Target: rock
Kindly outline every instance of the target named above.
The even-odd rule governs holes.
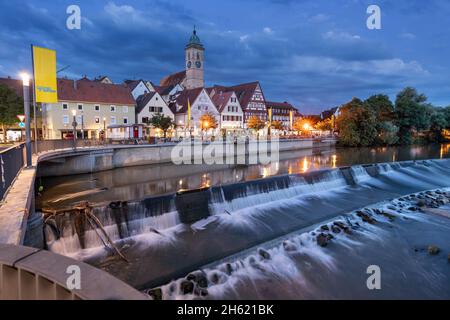
[[[199,288],[196,293],[198,295],[204,297],[208,295],[209,293],[207,289],[205,288]]]
[[[233,268],[231,264],[229,263],[227,263],[226,266],[226,273],[229,275],[231,275],[232,271],[233,273]]]
[[[416,207],[409,207],[408,210],[411,211],[416,211],[419,209]]]
[[[328,226],[326,225],[322,225],[321,228],[322,231],[329,231],[330,230]]]
[[[285,251],[289,252],[296,251],[297,249],[297,248],[294,243],[293,243],[289,241],[284,241],[283,243],[283,247]]]
[[[428,254],[433,255],[437,255],[440,251],[440,249],[436,246],[431,245],[429,246],[428,247]]]
[[[343,230],[345,233],[350,234],[351,234],[351,230],[350,229],[346,224],[341,221],[336,221],[332,224]]]
[[[148,291],[147,294],[154,300],[162,300],[162,292],[161,288],[156,288]]]
[[[215,272],[211,274],[210,277],[210,281],[214,284],[218,284],[220,280],[220,275],[216,272]]]
[[[322,247],[326,247],[330,241],[330,240],[334,238],[333,236],[329,234],[321,233],[316,238],[317,244]]]
[[[384,211],[382,213],[383,216],[387,217],[390,221],[394,221],[396,217],[396,216]]]
[[[194,283],[192,281],[184,280],[180,283],[180,289],[181,291],[184,295],[188,294],[192,294],[194,289]]]
[[[186,277],[186,280],[191,281],[195,283],[200,287],[202,288],[206,288],[208,285],[208,281],[206,276],[203,272],[199,271],[191,273]]]
[[[334,233],[338,234],[342,231],[341,230],[338,226],[334,225],[332,227],[332,232],[334,232]]]
[[[366,214],[361,211],[359,211],[355,214],[359,217],[365,222],[370,223],[368,224],[372,224],[376,223],[376,220],[370,216]]]
[[[271,258],[270,252],[269,254],[266,250],[265,250],[261,248],[259,250],[258,248],[258,253],[263,259],[267,260]]]

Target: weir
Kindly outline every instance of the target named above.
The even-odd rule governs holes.
[[[123,261],[107,262],[111,252],[105,249],[95,230],[87,223],[78,228],[72,216],[62,215],[47,220],[45,225],[46,245],[49,250],[84,260],[96,266],[102,266],[114,275],[139,288],[156,286],[203,266],[261,243],[367,205],[419,191],[450,186],[450,160],[429,160],[347,167],[339,169],[314,171],[306,174],[286,175],[234,184],[228,184],[146,198],[138,201],[106,203],[95,208],[93,213],[98,217],[110,237],[130,261],[128,266]]]

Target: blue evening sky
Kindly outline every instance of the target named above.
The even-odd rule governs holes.
[[[184,46],[189,38],[194,24],[198,27],[198,34],[206,49],[205,79],[207,85],[220,84],[227,85],[260,80],[267,100],[289,101],[299,108],[302,113],[314,113],[344,103],[354,97],[365,98],[373,94],[384,93],[394,98],[396,93],[406,86],[413,86],[429,97],[429,101],[439,106],[450,106],[450,0],[297,0],[230,0],[226,1],[204,0],[181,1],[143,0],[78,1],[54,0],[0,0],[0,76],[16,76],[22,70],[30,70],[30,43],[56,49],[59,68],[70,65],[60,76],[74,77],[107,75],[117,82],[132,78],[143,78],[158,83],[163,76],[184,69]],[[82,29],[70,31],[66,27],[66,7],[72,4],[80,5],[82,13]],[[366,26],[366,10],[369,4],[378,4],[382,11],[382,30],[368,30]]]

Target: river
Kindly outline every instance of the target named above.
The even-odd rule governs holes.
[[[411,147],[307,150],[282,156],[278,162],[269,166],[252,166],[236,168],[220,168],[160,166],[144,166],[91,174],[43,179],[44,190],[41,203],[52,208],[87,200],[98,204],[93,211],[103,225],[105,230],[128,260],[124,261],[105,248],[97,230],[83,221],[67,215],[48,220],[45,231],[48,249],[89,263],[108,272],[157,298],[170,299],[336,299],[347,298],[380,299],[402,298],[411,299],[450,299],[450,264],[447,257],[450,252],[450,145],[412,146]],[[383,290],[370,290],[367,286],[367,269],[371,266],[380,267]],[[200,186],[211,187],[195,194],[175,195],[177,190]],[[183,195],[186,208],[177,204]]]

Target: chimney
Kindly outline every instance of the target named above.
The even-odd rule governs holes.
[[[74,89],[77,90],[77,80],[74,80]]]

